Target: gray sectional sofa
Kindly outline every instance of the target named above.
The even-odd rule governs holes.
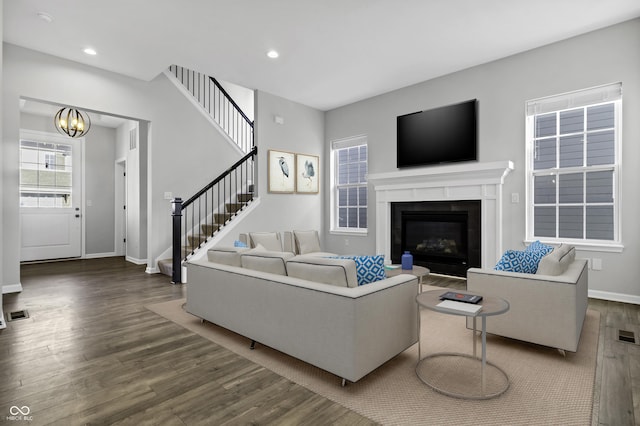
[[[332,259],[310,256],[296,256],[292,253],[250,249],[216,248],[209,251],[208,258],[187,263],[187,311],[196,316],[245,336],[251,340],[273,348],[339,376],[343,385],[348,381],[355,382],[418,341],[417,306],[415,299],[419,289],[417,278],[411,275],[401,275],[357,287],[355,263],[348,259]]]

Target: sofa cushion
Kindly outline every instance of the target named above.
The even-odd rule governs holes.
[[[223,264],[231,266],[241,266],[241,261],[240,254],[248,250],[247,248],[237,247],[215,247],[207,250],[207,257],[210,262]]]
[[[287,273],[291,277],[338,286],[347,287],[357,287],[358,284],[355,261],[352,259],[327,258],[308,255],[299,255],[292,258],[287,261]]]
[[[527,251],[507,250],[503,255],[494,268],[495,270],[535,274],[538,268],[538,264],[544,255],[542,251]]]
[[[561,275],[566,271],[569,266],[575,259],[575,247],[570,245],[562,244],[550,253],[544,256],[540,261],[536,274],[556,276]]]
[[[358,285],[362,285],[385,279],[386,277],[384,266],[384,255],[364,255],[362,256],[338,256],[335,258],[344,259],[351,259],[355,261]]]
[[[241,266],[244,268],[280,275],[287,275],[286,261],[294,256],[294,254],[289,252],[275,251],[271,251],[260,249],[252,249],[242,253],[241,258]]]
[[[259,244],[263,246],[266,250],[273,251],[282,251],[282,245],[280,239],[279,233],[275,232],[253,232],[248,234],[251,242],[251,246],[255,247]]]
[[[318,232],[314,230],[310,231],[297,231],[293,230],[296,249],[298,254],[305,254],[317,252],[321,251],[319,240]]]

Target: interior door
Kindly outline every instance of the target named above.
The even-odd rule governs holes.
[[[21,261],[29,261],[81,257],[82,253],[82,172],[82,139],[63,138],[57,135],[22,132],[20,148],[20,197]]]

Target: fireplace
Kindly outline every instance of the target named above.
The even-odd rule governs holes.
[[[376,252],[384,254],[386,258],[392,259],[392,247],[395,243],[392,234],[391,206],[396,203],[434,201],[474,200],[480,203],[480,226],[478,230],[479,245],[477,251],[482,268],[493,268],[503,252],[502,241],[503,217],[503,188],[506,178],[514,169],[513,161],[497,161],[495,162],[472,162],[402,170],[383,173],[370,173],[367,180],[373,185],[375,192],[375,226]],[[470,258],[475,257],[474,248],[470,247]],[[396,248],[396,253],[400,253],[401,248]],[[475,220],[468,220],[472,225]],[[400,261],[397,256],[394,261]],[[470,262],[469,266],[476,264]]]
[[[481,266],[481,251],[480,220],[481,202],[477,200],[463,200],[461,201],[432,201],[391,203],[391,258],[394,263],[400,263],[402,253],[409,251],[413,256],[415,264],[428,267],[432,272],[464,277],[468,268]]]

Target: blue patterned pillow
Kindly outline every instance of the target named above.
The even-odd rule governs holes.
[[[507,250],[503,255],[494,268],[494,270],[536,274],[539,262],[546,253],[542,250],[534,251],[527,251]]]
[[[241,241],[237,240],[235,241],[234,242],[234,247],[241,248],[247,248],[248,246],[247,244]]]
[[[364,256],[337,256],[333,258],[346,259],[351,259],[355,261],[358,286],[381,280],[386,278],[384,267],[384,255],[366,255]]]
[[[553,251],[553,247],[542,243],[538,240],[537,240],[528,245],[525,249],[525,251],[529,252],[536,251],[541,251],[543,252],[543,256]]]

